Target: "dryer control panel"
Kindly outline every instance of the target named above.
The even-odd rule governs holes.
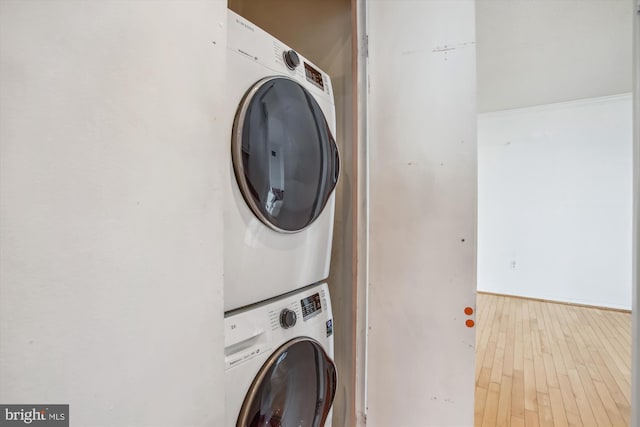
[[[231,10],[228,10],[228,19],[227,46],[231,51],[252,62],[258,63],[271,70],[276,74],[284,74],[297,80],[312,90],[316,96],[323,96],[332,105],[334,104],[333,93],[330,76],[300,54],[269,34],[259,27]]]
[[[305,60],[304,64],[305,72],[306,79],[315,85],[319,88],[324,91],[324,82],[323,77],[321,72],[309,64]]]

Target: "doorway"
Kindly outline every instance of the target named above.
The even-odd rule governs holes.
[[[628,1],[565,2],[476,2],[478,69],[478,287],[478,326],[476,384],[476,425],[493,425],[502,419],[513,425],[526,424],[628,425],[630,421],[631,388],[632,226],[632,21]]]

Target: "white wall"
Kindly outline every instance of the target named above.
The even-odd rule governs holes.
[[[224,418],[223,364],[222,225],[219,162],[224,162],[217,118],[223,106],[226,2],[1,1],[0,10],[0,403],[70,403],[71,426],[219,426]]]
[[[631,63],[632,21],[629,9],[629,0],[564,0],[560,1],[502,0],[478,0],[476,7],[478,62],[478,110],[482,112],[510,109],[631,92]]]
[[[506,294],[625,309],[631,309],[632,121],[631,96],[627,94],[530,108],[483,114],[478,117],[478,290]]]
[[[473,420],[475,330],[465,326],[464,308],[475,304],[476,200],[476,131],[474,1],[370,1],[368,2],[369,17],[370,91],[369,95],[370,205],[370,262],[367,426],[375,427],[472,426]]]

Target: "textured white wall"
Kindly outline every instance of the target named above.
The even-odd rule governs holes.
[[[222,227],[219,162],[223,162],[216,119],[223,107],[226,2],[7,1],[0,1],[0,401],[4,403],[70,403],[71,425],[94,426],[222,425],[224,410],[223,370]]]
[[[478,110],[484,112],[516,108],[631,92],[631,62],[632,22],[629,11],[629,0],[477,0],[478,95]]]
[[[478,122],[478,290],[514,295],[626,309],[631,309],[632,163],[632,111],[630,94],[492,113],[480,114]]]
[[[476,114],[474,1],[399,1],[369,2],[370,105],[369,116],[370,184],[370,267],[367,426],[377,427],[472,426],[473,422],[475,330],[465,327],[464,307],[475,305],[476,195]]]

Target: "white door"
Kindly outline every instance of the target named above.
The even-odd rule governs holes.
[[[367,427],[440,426],[473,426],[475,314],[465,314],[475,307],[476,221],[476,112],[474,1],[393,1],[368,1],[369,72],[370,236],[369,324],[367,382]]]

